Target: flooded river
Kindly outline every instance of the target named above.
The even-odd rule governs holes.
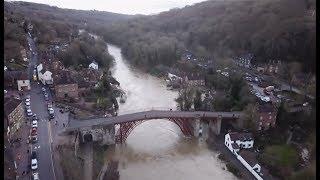
[[[119,161],[120,180],[186,180],[237,179],[234,175],[223,169],[225,166],[217,157],[217,153],[208,150],[206,144],[200,140],[185,138],[177,125],[167,120],[151,120],[143,123],[136,127],[129,136],[125,144],[121,145],[117,145],[114,153],[109,152],[108,157],[117,158]],[[121,49],[115,46],[108,44],[109,53],[115,58],[115,63],[112,71],[113,75],[120,83],[120,85],[127,94],[127,101],[119,106],[119,114],[148,110],[152,108],[161,109],[176,109],[176,104],[174,100],[179,93],[173,91],[167,90],[165,81],[140,71],[132,67],[121,55]]]

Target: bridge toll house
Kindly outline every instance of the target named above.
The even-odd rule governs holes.
[[[147,111],[121,115],[113,117],[97,117],[78,120],[69,115],[69,122],[65,128],[58,134],[65,135],[74,132],[77,134],[80,142],[84,143],[92,141],[99,142],[103,145],[109,145],[117,143],[124,143],[127,138],[135,127],[146,121],[156,119],[165,119],[173,122],[178,125],[185,136],[206,137],[209,127],[215,134],[220,135],[221,125],[222,121],[229,121],[237,123],[237,122],[242,114],[241,112],[217,112],[195,111],[178,111],[150,110],[152,111]]]
[[[105,126],[100,126],[84,127],[79,129],[79,139],[81,143],[92,142],[99,142],[101,146],[102,145],[108,145],[115,144],[115,136],[114,138],[115,130],[114,125],[109,125]]]

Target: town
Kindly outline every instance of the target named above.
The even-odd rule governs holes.
[[[316,78],[313,72],[303,70],[305,65],[297,61],[288,62],[282,59],[274,57],[261,60],[261,56],[250,51],[244,51],[227,56],[210,55],[189,49],[177,47],[177,60],[171,64],[161,63],[149,67],[126,62],[130,53],[129,44],[126,48],[111,44],[99,33],[91,30],[86,21],[72,26],[59,24],[44,27],[37,21],[23,16],[23,4],[5,1],[5,51],[4,74],[4,100],[5,178],[13,179],[117,179],[129,176],[123,167],[130,167],[129,158],[120,159],[124,152],[137,150],[129,146],[132,138],[140,138],[138,131],[148,137],[147,123],[157,120],[167,120],[177,129],[163,128],[160,133],[168,131],[179,131],[178,136],[186,139],[180,146],[191,149],[198,144],[184,145],[193,141],[206,144],[207,149],[218,154],[215,161],[225,164],[222,169],[239,179],[298,179],[315,177],[315,164]],[[150,131],[158,131],[162,124],[156,124]],[[161,135],[157,139],[149,138],[153,141],[161,140]],[[156,150],[157,158],[162,156]],[[142,142],[134,141],[136,145]]]

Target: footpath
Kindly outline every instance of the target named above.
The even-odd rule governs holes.
[[[11,138],[11,143],[10,147],[12,151],[16,165],[16,175],[17,179],[25,180],[29,180],[31,177],[31,159],[30,161],[31,155],[31,147],[30,147],[28,139],[30,130],[30,123],[28,119],[26,119],[26,120],[18,130]]]

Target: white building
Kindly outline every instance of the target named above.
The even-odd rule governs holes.
[[[22,79],[17,80],[18,89],[19,91],[26,90],[30,90],[31,88],[30,84],[30,80],[26,78],[22,78]]]
[[[225,135],[225,144],[230,151],[235,154],[241,149],[244,148],[244,149],[248,149],[253,147],[254,141],[251,133],[246,133],[230,132]]]
[[[53,84],[52,72],[51,72],[48,70],[47,70],[44,68],[42,63],[40,63],[37,67],[38,78],[44,85],[49,84],[47,85],[52,84]]]
[[[93,61],[93,62],[89,64],[89,68],[95,69],[98,70],[98,63],[95,61]]]
[[[271,179],[268,177],[270,176],[267,170],[259,165],[258,161],[257,161],[255,153],[251,151],[247,150],[253,147],[254,139],[253,141],[252,134],[250,133],[246,133],[230,132],[225,135],[225,144],[226,146],[246,168],[251,173],[252,173],[255,178],[259,180],[267,179]]]

